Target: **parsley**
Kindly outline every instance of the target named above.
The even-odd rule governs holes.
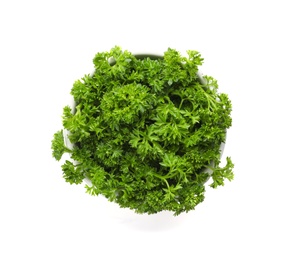
[[[63,127],[69,132],[68,139],[74,144],[72,150],[65,146],[62,129],[56,133],[52,141],[53,158],[60,160],[63,153],[69,153],[73,162],[67,161],[61,166],[65,180],[71,184],[80,184],[86,177],[93,185],[86,185],[87,192],[92,195],[102,195],[124,207],[132,209],[136,212],[152,214],[165,210],[173,211],[175,215],[192,210],[204,200],[205,184],[210,176],[214,180],[210,186],[214,188],[224,184],[225,179],[232,180],[234,166],[229,156],[225,167],[219,167],[221,155],[220,144],[226,140],[226,131],[231,125],[231,102],[226,94],[218,92],[218,85],[216,80],[210,76],[198,77],[198,68],[204,60],[197,51],[187,51],[188,57],[182,57],[178,51],[169,48],[162,57],[138,57],[116,46],[108,52],[97,53],[93,60],[95,70],[93,74],[85,76],[74,83],[71,92],[76,104],[74,111],[67,105],[63,112]]]

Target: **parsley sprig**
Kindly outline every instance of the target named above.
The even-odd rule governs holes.
[[[52,143],[53,157],[59,161],[64,153],[69,153],[72,161],[66,160],[62,167],[64,179],[71,184],[80,184],[86,177],[93,185],[86,185],[87,192],[92,195],[102,195],[124,207],[132,209],[136,212],[152,214],[165,210],[173,211],[175,215],[192,210],[204,200],[205,183],[211,177],[214,181],[209,185],[214,188],[224,185],[225,179],[233,180],[233,166],[230,156],[226,158],[226,165],[220,168],[221,158],[220,145],[226,140],[226,131],[232,124],[231,114],[232,106],[227,94],[219,93],[217,80],[209,76],[202,77],[198,76],[198,66],[202,65],[203,59],[198,51],[187,51],[188,57],[184,57],[176,50],[169,48],[161,58],[139,57],[118,47],[114,47],[108,52],[97,53],[93,60],[95,70],[93,74],[89,74],[74,83],[71,92],[76,104],[74,111],[67,105],[63,112],[63,127],[69,132],[68,139],[74,144],[72,149],[67,148],[64,142],[64,134],[62,130],[55,133]]]

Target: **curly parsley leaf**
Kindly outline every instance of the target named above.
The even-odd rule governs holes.
[[[226,166],[222,167],[223,168],[218,167],[214,168],[212,173],[211,176],[213,180],[213,183],[209,185],[213,188],[217,188],[219,186],[224,186],[224,180],[226,179],[230,181],[232,181],[234,177],[234,174],[232,170],[234,167],[234,165],[231,160],[230,157],[227,157],[226,160],[227,161]]]
[[[57,131],[54,135],[54,138],[53,138],[51,146],[52,152],[53,157],[58,161],[62,158],[62,155],[66,152],[71,152],[71,150],[66,147],[64,141],[63,130],[59,130],[61,131]]]

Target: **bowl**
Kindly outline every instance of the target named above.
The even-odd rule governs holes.
[[[163,54],[160,54],[148,52],[143,52],[145,53],[135,53],[133,54],[136,58],[141,59],[147,58],[147,57],[151,59],[163,59]],[[68,137],[70,133],[67,129],[63,129],[64,139],[65,146],[70,149],[73,149],[74,145],[70,141]],[[202,72],[198,71],[197,74],[199,80],[202,85],[206,85],[206,81],[204,77]],[[69,103],[73,114],[75,113],[76,102],[74,100],[72,96],[71,97],[70,95],[71,99]],[[224,151],[226,139],[225,140],[225,142],[222,142],[220,148],[221,153],[220,155],[220,159],[222,156]],[[209,174],[209,178],[205,181],[207,182],[211,176],[212,172],[211,168],[207,168],[202,171]],[[89,178],[85,176],[84,181],[87,185],[91,186],[92,184]],[[115,61],[111,58],[108,60],[110,64],[113,64]],[[93,76],[95,72],[95,70],[93,70],[89,76]],[[214,167],[214,162],[210,162],[210,167]],[[74,164],[78,164],[78,162],[74,161],[73,162]],[[225,139],[227,137],[227,129],[226,132],[226,136]]]

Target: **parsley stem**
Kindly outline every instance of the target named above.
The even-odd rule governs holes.
[[[184,99],[181,100],[178,110],[179,109],[180,110],[184,101],[186,100]]]
[[[169,189],[169,184],[165,177],[159,175],[154,173],[152,173],[152,175],[162,180],[166,183],[166,184]]]

